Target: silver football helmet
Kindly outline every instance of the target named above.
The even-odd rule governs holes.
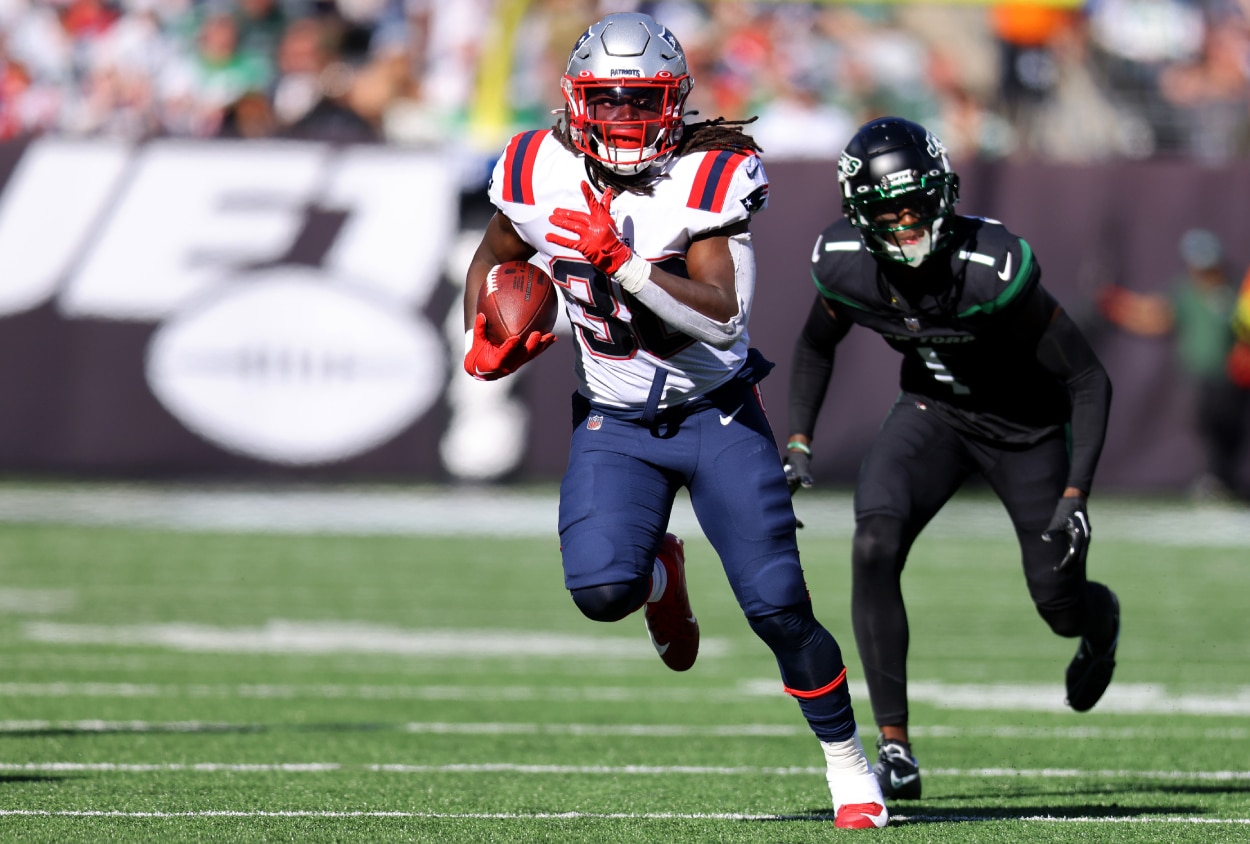
[[[632,176],[665,162],[682,137],[684,106],[693,85],[682,48],[670,31],[645,13],[622,13],[607,16],[587,28],[572,50],[562,82],[571,139],[578,150],[618,174]]]

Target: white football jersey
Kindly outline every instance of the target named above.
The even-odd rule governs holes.
[[[745,330],[732,348],[722,351],[671,328],[588,262],[581,254],[547,241],[550,231],[571,238],[570,232],[553,226],[548,219],[556,208],[587,210],[580,183],[588,180],[582,157],[566,149],[549,129],[515,135],[495,167],[489,193],[491,201],[513,224],[519,235],[539,252],[535,260],[546,269],[562,293],[576,343],[576,368],[583,395],[611,406],[643,408],[658,368],[668,371],[661,407],[673,406],[725,383],[743,363],[749,346]],[[674,274],[685,275],[685,254],[694,237],[746,219],[766,204],[767,179],[758,156],[725,150],[691,154],[670,160],[651,197],[628,193],[613,197],[611,211],[619,233],[638,255]],[[749,318],[750,295],[739,294],[739,311]]]

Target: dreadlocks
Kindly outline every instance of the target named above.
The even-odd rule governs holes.
[[[711,150],[729,150],[742,153],[759,153],[763,151],[751,136],[742,131],[741,127],[754,122],[758,117],[752,117],[745,120],[728,120],[722,117],[688,125],[675,152],[677,156]]]
[[[752,137],[744,132],[741,127],[756,121],[756,116],[743,120],[728,120],[722,117],[685,125],[683,136],[673,154],[677,156],[713,150],[727,150],[743,153],[762,153],[761,149]],[[626,192],[649,196],[654,194],[654,178],[645,173],[635,177],[620,176],[586,156],[584,162],[587,173],[592,183],[602,189],[609,188],[618,195]],[[560,120],[552,127],[554,135],[566,149],[580,155],[580,151],[573,144],[567,122]]]

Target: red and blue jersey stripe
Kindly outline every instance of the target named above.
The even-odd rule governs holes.
[[[729,150],[722,150],[706,154],[697,172],[687,204],[688,207],[716,213],[723,212],[725,198],[734,173],[749,155]]]
[[[539,147],[550,130],[531,130],[512,137],[505,154],[504,169],[503,199],[508,202],[531,205],[535,203],[533,184],[533,170]]]

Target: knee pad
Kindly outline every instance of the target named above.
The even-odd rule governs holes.
[[[857,576],[900,572],[911,543],[903,536],[904,526],[902,520],[889,516],[874,515],[863,518],[857,524],[852,544],[852,566]]]
[[[762,618],[789,608],[808,603],[810,599],[803,570],[797,554],[776,557],[767,563],[742,574],[734,587],[744,611],[749,617]]]
[[[1038,605],[1036,610],[1054,633],[1062,637],[1069,638],[1079,636],[1082,631],[1086,614],[1082,603],[1078,603],[1058,608]]]
[[[1060,603],[1042,604],[1037,605],[1037,611],[1055,634],[1067,638],[1092,635],[1091,626],[1103,625],[1105,618],[1109,618],[1111,614],[1112,599],[1109,590],[1102,583],[1087,581],[1081,593]]]
[[[607,584],[570,590],[571,597],[578,608],[586,617],[596,621],[613,622],[624,618],[638,609],[645,603],[649,593],[648,579],[638,579],[630,582]]]
[[[775,652],[802,647],[803,643],[811,638],[812,631],[819,627],[809,604],[794,607],[790,607],[777,613],[766,616],[749,618],[748,622],[756,635]]]
[[[804,692],[825,691],[838,685],[845,672],[841,651],[835,639],[814,617],[810,604],[802,604],[787,608],[775,614],[747,619],[753,631],[775,654],[787,692],[802,697]]]

